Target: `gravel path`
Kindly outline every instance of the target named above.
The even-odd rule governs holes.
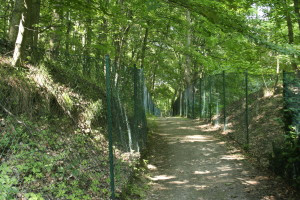
[[[297,199],[283,185],[279,180],[275,180],[269,176],[259,171],[248,162],[240,152],[223,141],[214,137],[214,132],[209,125],[193,120],[178,118],[161,118],[156,120],[158,125],[154,138],[152,157],[148,166],[151,171],[152,187],[147,198],[149,200],[204,200],[249,199],[254,200],[263,199],[267,200],[288,199]]]

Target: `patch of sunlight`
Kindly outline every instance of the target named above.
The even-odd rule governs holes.
[[[189,135],[187,136],[182,136],[174,137],[170,138],[170,144],[173,144],[178,142],[180,143],[197,142],[211,142],[216,140],[213,137],[205,135]]]
[[[201,125],[198,127],[202,130],[200,131],[207,132],[211,132],[219,130],[220,127],[218,126],[213,125],[209,124],[203,124],[205,125]]]
[[[244,160],[245,158],[240,154],[236,154],[234,155],[224,155],[220,158],[223,160]]]
[[[199,128],[204,129],[208,128],[212,125],[208,124],[202,124],[204,125],[200,125]]]
[[[244,182],[250,185],[255,185],[259,184],[259,182],[254,180],[249,180]]]
[[[193,173],[199,175],[208,174],[212,172],[207,170],[206,170],[204,171],[196,171]]]
[[[223,145],[227,143],[225,142],[221,141],[223,142],[218,142],[217,144]]]
[[[195,190],[202,190],[207,188],[210,186],[204,185],[195,185],[193,186],[197,189]]]
[[[275,200],[277,199],[273,196],[266,196],[261,199],[263,200]]]
[[[161,175],[157,175],[159,176],[156,176],[152,178],[150,178],[152,181],[165,180],[173,179],[177,177],[173,176]]]
[[[218,170],[223,171],[230,171],[233,169],[229,166],[227,165],[223,165],[225,166],[217,167]]]
[[[189,182],[186,180],[182,181],[172,181],[168,183],[175,184],[185,184]]]
[[[264,89],[264,97],[269,97],[274,95],[274,90],[272,89]]]
[[[170,136],[172,134],[160,133],[159,134],[159,135],[164,136]]]
[[[188,142],[206,142],[215,141],[215,139],[213,139],[213,137],[205,135],[188,135],[190,136],[185,136],[183,140],[181,141]]]
[[[193,127],[179,127],[176,129],[183,130],[199,130],[197,128]]]
[[[240,180],[241,180],[243,185],[257,185],[261,182],[254,180],[248,180],[241,178],[237,178]]]
[[[229,176],[229,173],[222,173],[224,174],[219,174],[218,177],[224,177]]]
[[[147,168],[150,170],[157,170],[157,167],[153,165],[149,164],[148,163]]]

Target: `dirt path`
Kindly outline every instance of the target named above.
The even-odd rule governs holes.
[[[283,186],[278,180],[275,181],[267,175],[259,172],[240,154],[238,150],[228,146],[229,145],[213,136],[213,130],[210,130],[208,125],[202,124],[196,121],[178,118],[161,118],[157,120],[158,127],[154,137],[155,142],[149,166],[152,171],[151,178],[153,182],[153,186],[146,199],[151,200],[212,200],[235,199],[249,199],[253,200],[264,199],[295,199]]]

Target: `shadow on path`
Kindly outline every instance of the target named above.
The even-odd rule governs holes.
[[[255,200],[262,199],[268,200],[287,199],[295,199],[288,196],[285,189],[276,181],[272,181],[269,176],[260,173],[240,154],[238,150],[228,146],[225,142],[218,139],[213,136],[214,130],[210,129],[209,125],[193,120],[178,118],[161,118],[156,120],[158,127],[155,134],[153,156],[150,160],[149,167],[152,171],[151,179],[153,183],[153,187],[149,195],[146,199],[173,200],[212,200],[235,199],[251,199]]]

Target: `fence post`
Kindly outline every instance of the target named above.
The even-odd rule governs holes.
[[[195,119],[195,89],[193,84],[192,91],[192,118]]]
[[[246,99],[245,97],[246,101],[245,116],[246,134],[246,140],[247,150],[249,147],[249,128],[248,113],[248,71],[246,71],[245,74],[245,93]]]
[[[180,117],[183,117],[183,104],[182,99],[183,101],[183,95],[181,91],[180,93]]]
[[[110,59],[108,55],[106,55],[106,88],[107,112],[107,117],[109,142],[109,154],[110,172],[110,179],[111,195],[111,199],[115,200],[115,195],[114,176],[114,165],[113,148],[112,129],[112,124],[111,105],[111,84],[110,63]]]
[[[209,105],[209,113],[210,123],[212,123],[212,76],[208,76],[210,77],[209,80],[210,80],[209,83],[210,86],[208,87],[210,88],[209,95],[209,103],[208,101]]]
[[[134,84],[134,136],[136,144],[137,151],[139,151],[139,139],[138,122],[138,90],[138,71],[135,63],[134,66],[133,78]]]
[[[226,128],[226,83],[225,72],[224,70],[222,74],[223,78],[223,112],[224,120],[223,118],[224,122],[223,120],[224,127],[223,129],[225,132]]]
[[[201,120],[202,116],[202,79],[201,77],[199,84],[199,117]]]

